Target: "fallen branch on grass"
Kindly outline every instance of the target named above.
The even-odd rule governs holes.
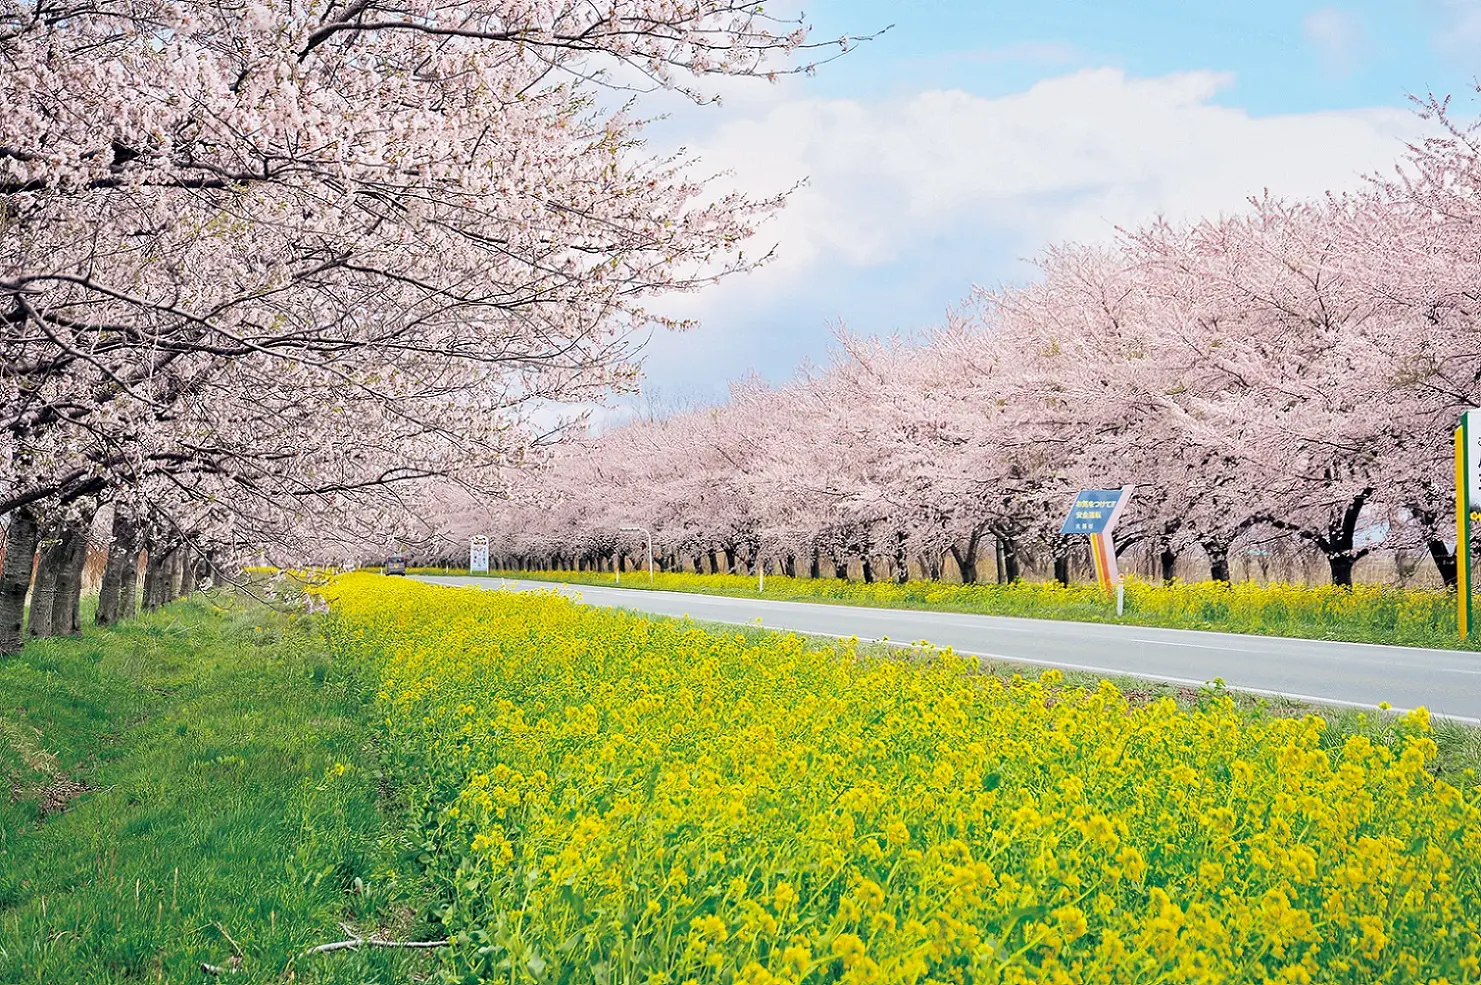
[[[202,963],[201,968],[202,973],[212,976],[220,976],[226,974],[234,974],[240,971],[244,953],[239,943],[235,940],[221,923],[214,920],[212,924],[230,945],[233,953],[226,968],[208,963]]]
[[[351,939],[318,945],[306,952],[304,956],[358,948],[363,946],[368,947],[426,949],[441,947],[449,944],[449,940],[429,941],[395,941],[382,939],[373,935],[367,938],[359,936],[352,926],[342,923],[341,928],[349,935]]]

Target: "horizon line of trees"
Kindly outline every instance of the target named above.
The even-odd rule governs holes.
[[[830,362],[775,387],[753,378],[734,384],[728,404],[640,418],[556,451],[553,463],[490,511],[468,511],[448,527],[452,533],[490,533],[494,553],[519,564],[587,567],[634,547],[621,525],[648,526],[665,565],[754,573],[761,563],[776,571],[843,574],[851,559],[862,559],[869,579],[877,557],[892,559],[887,577],[904,578],[912,567],[936,577],[947,555],[970,582],[991,545],[1007,581],[1019,578],[1025,553],[1052,557],[1056,578],[1067,581],[1072,544],[1057,531],[1077,489],[1137,486],[1116,538],[1118,553],[1134,547],[1157,555],[1163,577],[1171,580],[1181,559],[1200,554],[1214,579],[1229,581],[1231,552],[1254,537],[1286,536],[1322,556],[1333,584],[1351,585],[1356,563],[1381,548],[1424,552],[1445,584],[1455,585],[1453,432],[1460,413],[1481,401],[1481,130],[1436,98],[1422,107],[1435,136],[1409,147],[1392,174],[1373,176],[1358,193],[1287,202],[1266,193],[1239,214],[1125,230],[1109,245],[1063,244],[1038,257],[1038,278],[1028,286],[976,292],[940,325],[909,338],[865,339],[840,331]]]

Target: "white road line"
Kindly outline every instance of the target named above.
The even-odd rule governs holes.
[[[1232,652],[1249,653],[1249,648],[1239,647],[1218,646],[1207,644],[1179,642],[1167,640],[1156,640],[1136,638],[1131,638],[1126,641],[1149,644],[1213,650]]]

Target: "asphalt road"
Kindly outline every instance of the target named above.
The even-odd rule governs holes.
[[[1199,632],[1144,627],[776,601],[476,577],[424,576],[418,580],[438,584],[530,591],[556,590],[589,604],[699,620],[756,626],[818,635],[911,643],[921,641],[973,655],[1044,666],[1197,685],[1220,678],[1231,688],[1329,705],[1371,708],[1385,701],[1400,711],[1424,705],[1433,713],[1481,725],[1481,653]]]

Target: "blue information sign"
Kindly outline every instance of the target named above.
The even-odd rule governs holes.
[[[1100,534],[1106,532],[1124,492],[1121,488],[1108,490],[1087,490],[1079,492],[1061,530],[1061,534]]]

